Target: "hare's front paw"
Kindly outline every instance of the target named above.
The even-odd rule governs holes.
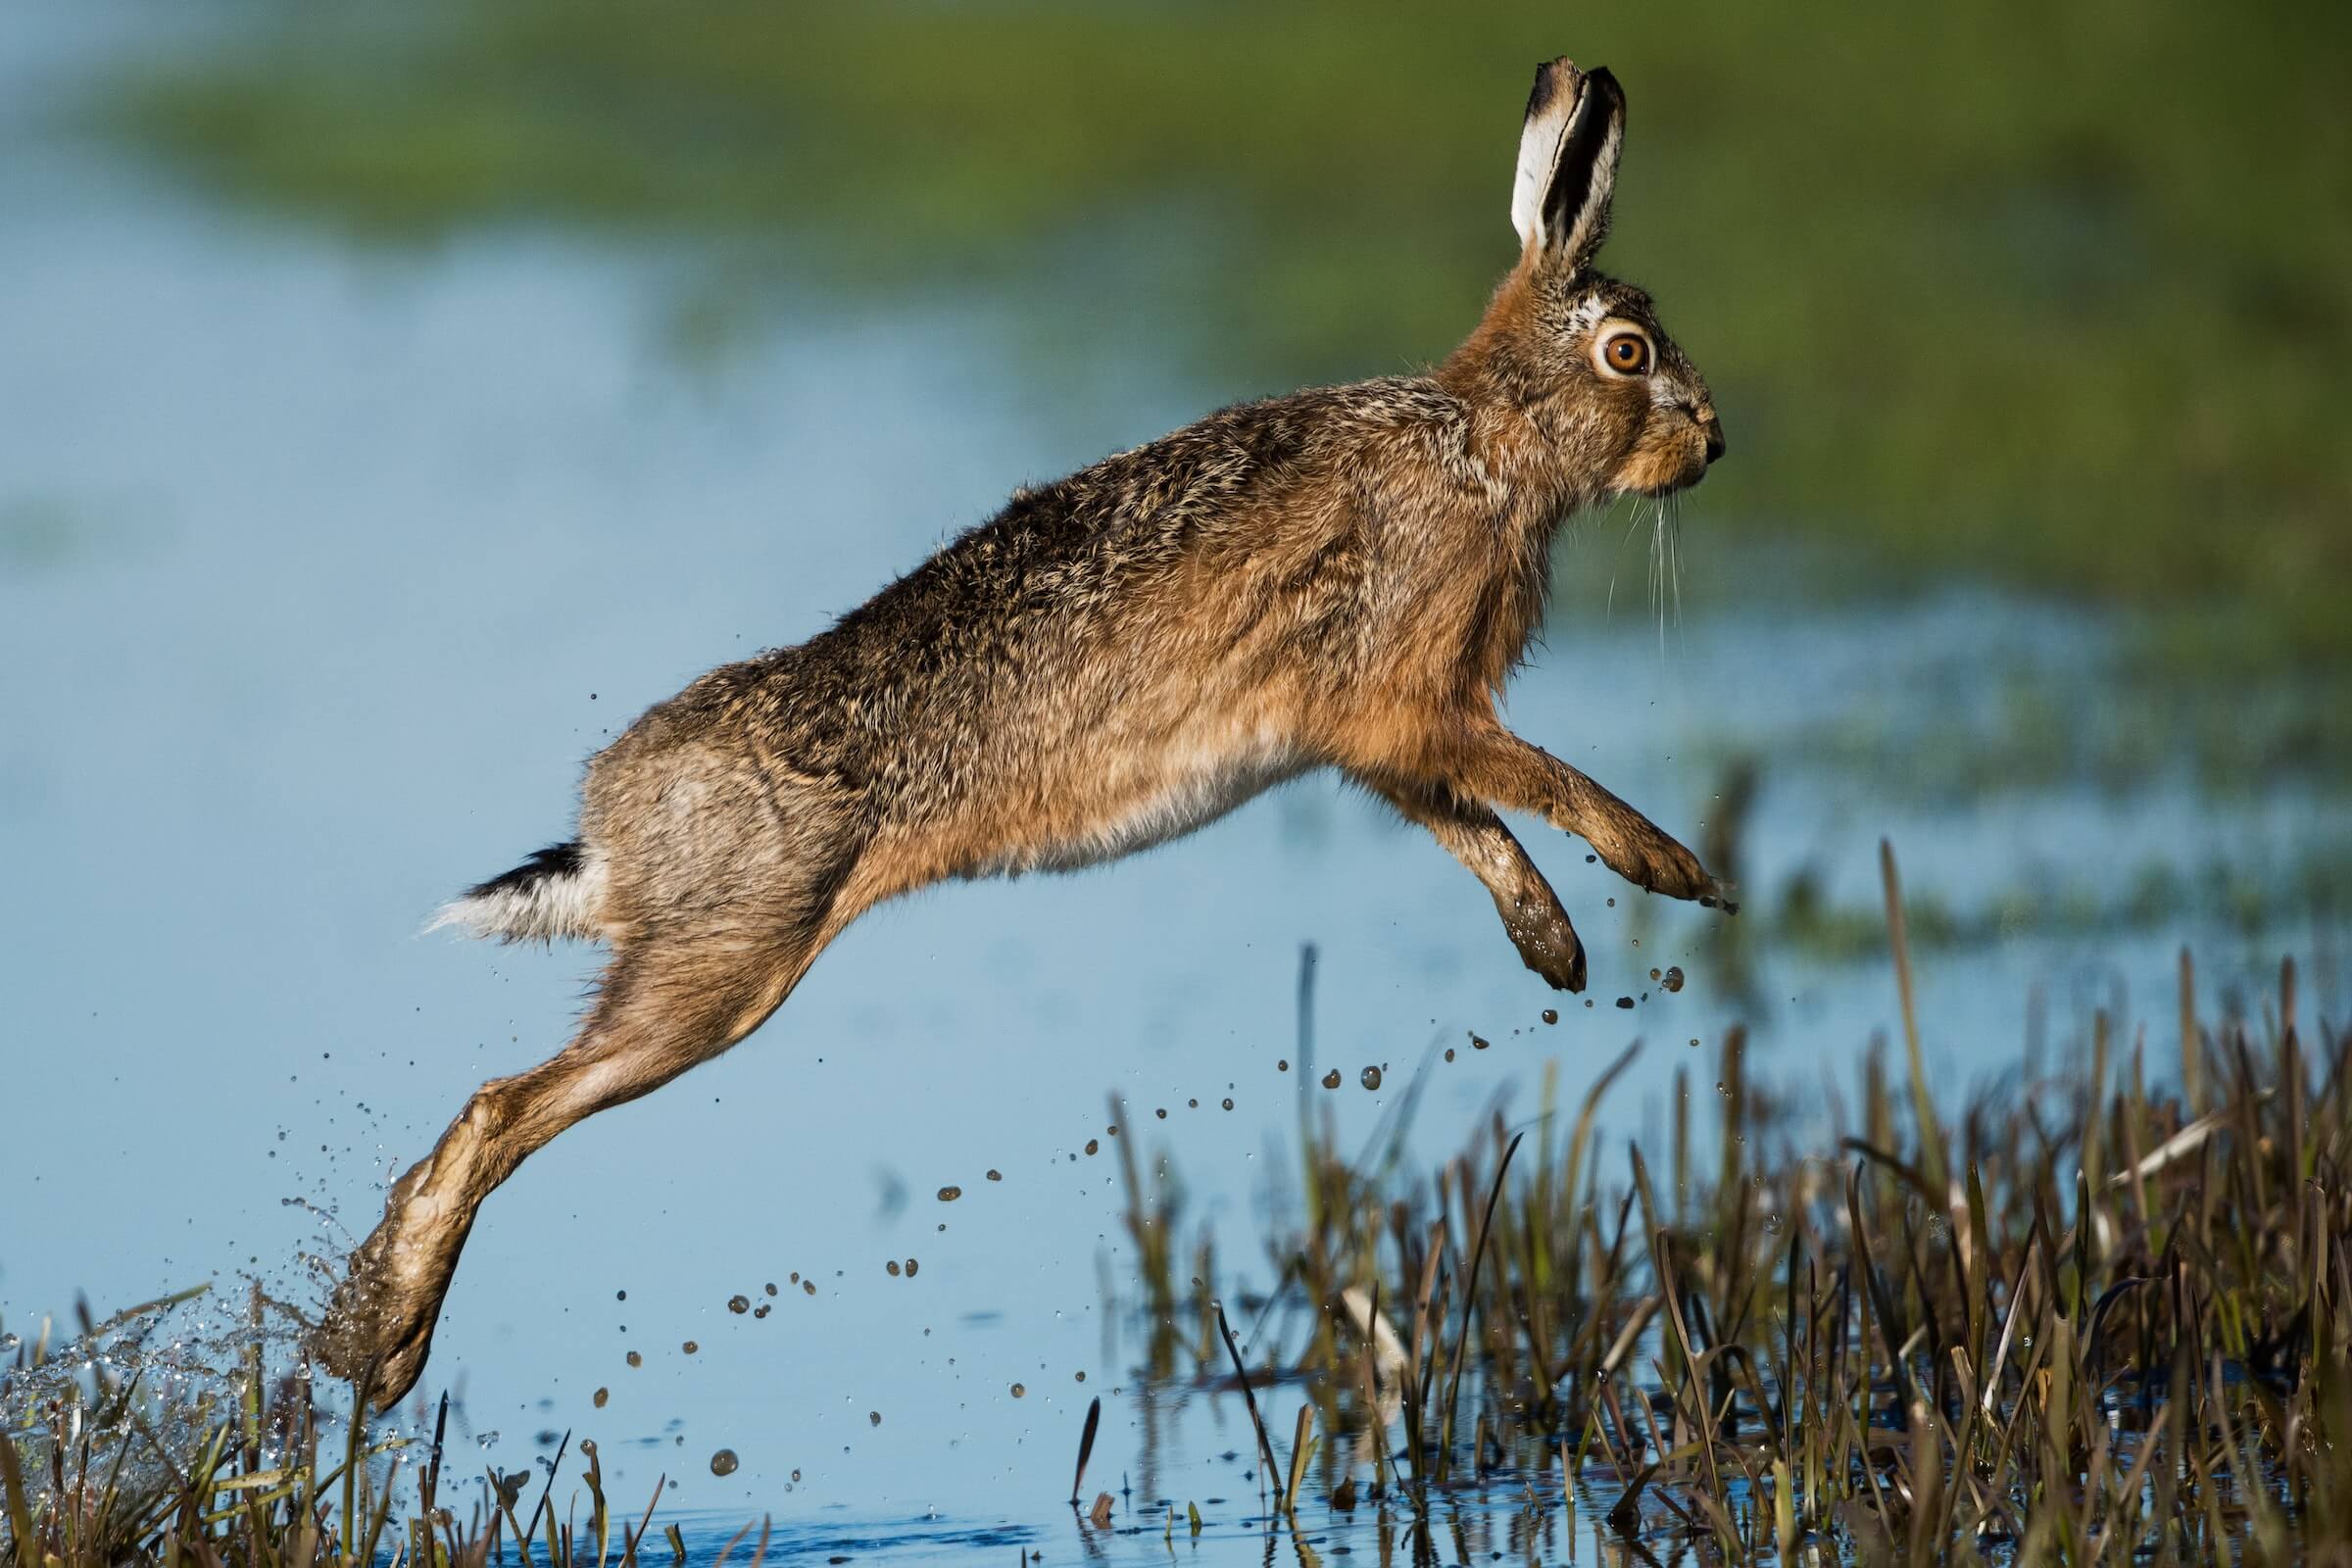
[[[1645,819],[1620,844],[1593,843],[1604,863],[1627,880],[1650,892],[1737,911],[1732,888],[1709,874],[1694,854]]]
[[[1503,913],[1505,927],[1527,967],[1544,979],[1554,989],[1581,993],[1587,984],[1587,960],[1581,942],[1566,914],[1555,906],[1547,911],[1532,912],[1506,908]]]

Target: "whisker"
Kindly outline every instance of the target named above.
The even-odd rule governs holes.
[[[1626,532],[1621,538],[1617,549],[1612,558],[1612,568],[1604,610],[1604,622],[1613,619],[1613,604],[1617,577],[1621,564],[1623,548],[1640,525],[1640,496],[1628,497],[1632,504],[1629,510],[1632,514]]]
[[[1667,544],[1670,579],[1672,590],[1674,623],[1679,634],[1683,625],[1680,586],[1681,569],[1679,554],[1681,499],[1679,494],[1671,501],[1667,534]]]
[[[1665,653],[1665,621],[1666,588],[1665,584],[1667,510],[1670,503],[1668,498],[1660,497],[1653,502],[1652,532],[1650,551],[1650,601],[1658,625],[1658,642],[1661,661]]]

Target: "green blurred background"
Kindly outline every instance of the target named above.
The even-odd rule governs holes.
[[[701,244],[671,317],[680,353],[718,356],[783,278],[883,299],[935,286],[1016,299],[1030,370],[1147,355],[1227,397],[1396,369],[1441,357],[1468,326],[1512,248],[1504,210],[1519,110],[1533,63],[1557,52],[1617,70],[1632,119],[1609,269],[1648,285],[1716,388],[1733,447],[1699,503],[1705,533],[1814,544],[1830,584],[1963,576],[2132,606],[2157,662],[2213,671],[2352,664],[2352,441],[2340,427],[2352,382],[2352,8],[2329,4],[1620,5],[981,5],[507,6],[286,18],[121,81],[91,111],[109,134],[244,202],[403,245],[515,220]]]

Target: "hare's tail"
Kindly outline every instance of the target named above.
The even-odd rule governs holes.
[[[469,889],[463,897],[441,907],[426,930],[455,925],[474,937],[495,937],[503,941],[553,941],[559,938],[596,939],[601,933],[601,910],[606,881],[605,862],[576,840],[536,851],[524,863]]]

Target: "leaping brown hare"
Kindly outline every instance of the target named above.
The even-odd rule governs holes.
[[[1305,770],[1331,766],[1425,828],[1486,885],[1524,962],[1555,988],[1583,989],[1587,962],[1570,918],[1496,810],[1524,811],[1586,840],[1612,870],[1648,891],[1713,904],[1723,892],[1690,851],[1598,784],[1502,726],[1494,703],[1540,622],[1554,533],[1578,510],[1695,484],[1725,446],[1704,380],[1663,330],[1645,293],[1595,272],[1621,150],[1625,99],[1612,74],[1557,60],[1539,69],[1525,116],[1510,208],[1521,255],[1466,342],[1433,371],[1243,404],[1049,485],[1028,490],[816,638],[712,671],[646,713],[588,765],[576,837],[469,891],[440,920],[507,940],[593,939],[612,949],[596,1000],[572,1043],[544,1064],[479,1088],[428,1156],[402,1176],[330,1304],[318,1343],[324,1363],[389,1406],[418,1380],[445,1294],[480,1203],[531,1152],[585,1116],[647,1094],[747,1036],[782,1003],[827,944],[871,906],[944,879],[1081,867],[1173,839]]]

